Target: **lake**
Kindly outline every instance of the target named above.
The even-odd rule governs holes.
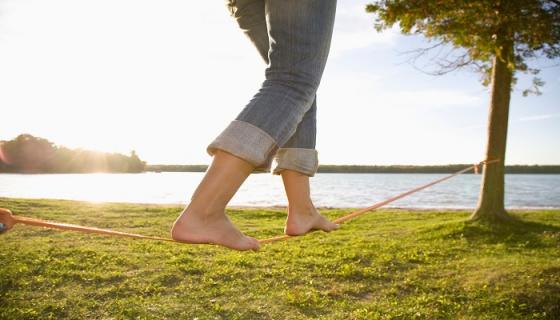
[[[178,204],[186,204],[204,173],[182,172],[150,173],[134,174],[0,174],[0,197],[82,200],[96,202],[116,202]],[[312,180],[312,197],[316,206],[325,207],[364,207],[444,176],[446,174],[337,174],[319,173]],[[388,207],[415,208],[472,208],[476,206],[482,176],[469,174],[456,177],[388,205]],[[506,176],[506,208],[560,208],[560,175],[515,174]],[[269,174],[252,174],[229,204],[235,206],[285,206],[287,203],[280,177]]]

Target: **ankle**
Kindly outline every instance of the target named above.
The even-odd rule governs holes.
[[[310,215],[314,213],[315,209],[315,207],[311,201],[312,200],[307,200],[309,201],[302,201],[295,203],[289,203],[288,210],[288,214],[291,215]]]
[[[225,206],[207,206],[199,205],[195,203],[190,203],[183,212],[189,215],[195,216],[199,218],[205,218],[203,219],[210,218],[220,216],[225,214]]]

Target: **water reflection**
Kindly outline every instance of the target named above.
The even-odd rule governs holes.
[[[186,204],[204,173],[143,173],[141,174],[61,174],[39,175],[0,174],[0,197],[69,199],[102,202],[169,203]],[[360,207],[367,206],[443,176],[438,174],[317,174],[312,180],[313,199],[317,206],[340,207]],[[393,207],[438,208],[471,208],[476,205],[479,189],[480,175],[462,175],[400,200],[389,205]],[[510,208],[560,208],[560,175],[507,175],[506,180],[506,206]],[[246,182],[232,201],[230,205],[257,206],[283,206],[287,203],[280,177],[267,174],[253,174]]]

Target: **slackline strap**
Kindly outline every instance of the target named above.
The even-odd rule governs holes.
[[[33,226],[55,229],[73,231],[111,236],[160,241],[177,242],[172,239],[153,236],[149,236],[92,227],[48,221],[21,216],[13,215],[10,210],[0,208],[0,233],[6,232],[18,223]],[[485,160],[444,177],[402,193],[372,205],[368,207],[357,210],[336,219],[332,222],[339,224],[346,222],[359,216],[417,192],[461,174],[471,170],[478,172],[479,165],[485,165],[501,161],[495,158],[494,160]],[[292,236],[283,235],[259,240],[259,243],[264,244],[292,238]]]

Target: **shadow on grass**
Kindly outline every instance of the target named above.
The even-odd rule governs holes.
[[[551,243],[543,240],[548,238],[555,242],[560,242],[560,226],[531,221],[527,221],[516,218],[511,221],[503,222],[491,222],[482,220],[476,221],[465,221],[458,224],[456,229],[447,234],[452,238],[464,238],[473,243],[497,244],[501,243],[510,246],[522,246],[528,248],[539,248],[550,247]]]

